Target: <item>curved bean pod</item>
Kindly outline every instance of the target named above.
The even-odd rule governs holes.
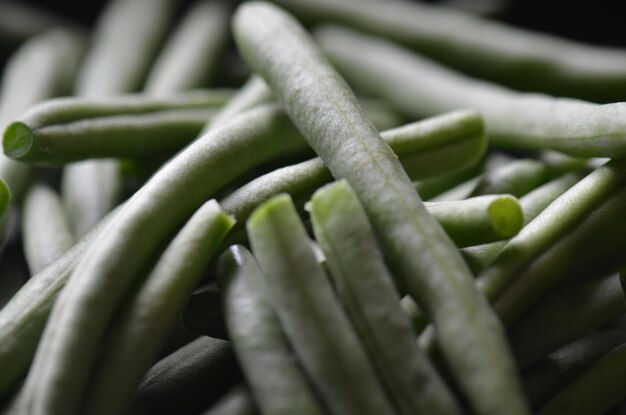
[[[120,302],[147,258],[157,250],[162,242],[191,212],[228,182],[257,165],[280,155],[305,151],[306,146],[282,112],[273,105],[253,110],[214,130],[194,142],[164,166],[137,192],[127,202],[107,229],[77,266],[70,281],[54,308],[25,386],[28,393],[25,401],[37,412],[69,414],[65,403],[72,400],[71,395],[78,394],[87,377],[96,355],[97,348],[108,324]],[[100,311],[95,315],[84,311],[94,307]]]
[[[317,31],[317,38],[330,59],[352,84],[384,98],[404,112],[413,116],[429,116],[462,108],[474,108],[483,115],[489,140],[499,146],[526,149],[551,149],[575,156],[622,158],[626,156],[626,102],[600,105],[574,99],[558,98],[540,94],[521,93],[484,81],[472,79],[439,65],[391,43],[335,27]]]
[[[264,282],[264,278],[259,267],[251,253],[241,246],[233,246],[221,256],[218,268],[218,276],[223,295],[224,312],[229,333],[247,382],[255,401],[263,413],[280,415],[303,414],[323,414],[324,412],[296,361],[266,292],[268,288]]]
[[[106,342],[106,348],[100,356],[84,398],[83,413],[96,414],[111,414],[124,412],[132,402],[132,398],[144,375],[156,357],[183,306],[200,278],[204,269],[220,245],[222,240],[235,222],[223,212],[215,200],[211,200],[199,208],[185,224],[165,249],[135,295],[125,306],[119,318],[109,329]]]
[[[527,411],[500,324],[483,297],[476,291],[470,271],[443,230],[427,212],[395,155],[369,122],[365,120],[353,94],[306,32],[295,20],[275,6],[260,2],[241,5],[233,20],[235,39],[246,62],[266,80],[300,131],[336,178],[346,178],[361,200],[396,277],[435,322],[448,362],[462,384],[476,411],[483,414],[523,414]]]

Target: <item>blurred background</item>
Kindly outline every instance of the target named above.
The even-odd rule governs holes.
[[[620,46],[626,47],[626,33],[624,26],[623,2],[618,0],[478,0],[431,0],[427,3],[445,3],[461,8],[467,8],[481,11],[488,14],[492,14],[500,20],[519,26],[557,34],[570,38],[591,43]],[[80,0],[20,0],[25,4],[34,4],[89,24],[93,23],[104,4],[106,0],[92,0],[88,1]],[[192,0],[182,0],[187,4]]]

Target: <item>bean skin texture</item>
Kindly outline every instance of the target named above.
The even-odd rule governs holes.
[[[74,276],[55,305],[25,387],[25,400],[34,412],[68,414],[77,407],[69,407],[79,393],[93,363],[97,347],[116,308],[147,258],[151,256],[163,241],[191,212],[228,182],[257,165],[278,156],[306,151],[306,145],[279,109],[274,106],[266,106],[251,111],[198,139],[159,170],[124,206],[102,236],[92,246],[73,272]],[[100,310],[95,314],[80,310],[94,310]],[[231,162],[236,156],[238,163]]]
[[[462,384],[475,410],[482,414],[528,414],[501,326],[485,300],[476,290],[470,271],[443,230],[428,213],[395,155],[368,121],[364,119],[353,94],[345,82],[330,65],[312,39],[296,21],[277,7],[260,1],[242,5],[235,13],[233,24],[236,42],[246,62],[266,80],[298,128],[335,177],[347,179],[361,201],[395,275],[405,289],[416,299],[435,323],[448,362]]]
[[[318,22],[331,22],[352,27],[394,41],[442,63],[473,76],[509,86],[515,89],[543,92],[553,95],[575,97],[598,102],[614,102],[623,100],[626,92],[626,76],[623,71],[626,61],[626,50],[589,45],[500,23],[442,6],[398,0],[347,0],[339,2],[331,0],[274,0],[279,4],[309,23]]]
[[[389,101],[399,110],[413,116],[429,116],[462,108],[473,108],[479,111],[485,120],[486,131],[491,143],[502,147],[531,150],[556,150],[573,156],[622,158],[626,156],[626,104],[621,102],[601,105],[569,98],[557,98],[543,94],[518,92],[489,82],[470,78],[440,65],[392,43],[336,27],[326,27],[316,31],[316,37],[331,61],[352,85]]]

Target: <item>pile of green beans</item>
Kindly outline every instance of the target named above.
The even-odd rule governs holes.
[[[235,6],[224,0],[108,0],[88,38],[76,22],[10,2],[0,4],[0,252],[0,415],[63,415],[253,415],[448,415],[613,414],[626,404],[626,250],[626,101],[626,51],[592,47],[518,29],[462,11],[399,0],[251,0]],[[20,15],[26,26],[18,30],[6,21]]]

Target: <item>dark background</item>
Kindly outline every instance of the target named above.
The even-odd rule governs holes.
[[[503,14],[498,18],[514,25],[535,29],[539,31],[548,32],[590,43],[620,46],[626,47],[626,13],[622,13],[624,1],[615,0],[596,0],[592,1],[560,0],[520,0],[512,1],[501,0],[506,6]],[[22,0],[22,2],[36,4],[43,7],[92,25],[106,0]],[[184,0],[186,4],[192,0]]]

